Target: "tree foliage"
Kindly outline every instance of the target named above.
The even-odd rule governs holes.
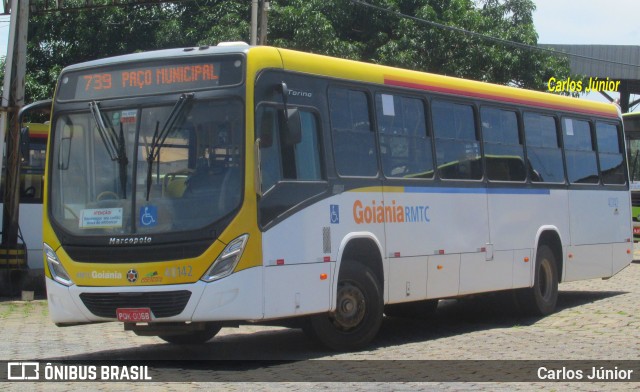
[[[378,9],[356,4],[349,0],[324,1],[320,0],[291,0],[277,2],[270,16],[270,40],[277,45],[400,67],[540,90],[544,90],[549,76],[569,77],[568,61],[543,52],[510,46],[484,38],[442,28],[426,22],[427,21],[470,31],[507,41],[533,46],[538,43],[532,17],[536,5],[530,0],[371,0],[367,3],[380,7]]]
[[[510,46],[428,24],[419,19],[459,28],[502,39],[535,46],[538,41],[531,14],[536,7],[531,0],[367,0],[382,9],[371,8],[350,0],[270,0],[271,9],[269,13],[268,44],[334,56],[541,90],[546,89],[546,82],[552,75],[561,80],[569,76],[568,61],[541,52]],[[27,102],[52,97],[55,79],[64,66],[83,61],[140,51],[210,44],[232,40],[249,41],[250,29],[251,2],[244,0],[195,0],[170,3],[138,4],[89,10],[48,12],[32,14],[29,19],[27,78]],[[65,6],[73,5],[73,0],[66,0]]]

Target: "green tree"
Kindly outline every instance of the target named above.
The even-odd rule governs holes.
[[[249,26],[250,3],[240,0],[200,0],[196,2],[146,4],[131,4],[126,6],[33,13],[29,18],[27,74],[40,88],[27,89],[26,97],[28,102],[52,97],[57,76],[64,67],[76,63],[107,57],[143,51],[190,46],[197,46],[222,40],[249,40]],[[65,7],[83,6],[84,0],[68,0],[64,2]],[[111,1],[97,1],[92,2],[97,5],[111,4]],[[45,3],[37,0],[31,2],[37,8]]]
[[[369,3],[383,9],[370,8],[349,0],[281,0],[272,2],[273,10],[270,14],[269,40],[277,45],[394,66],[540,90],[546,89],[546,83],[550,76],[565,78],[570,74],[567,60],[538,51],[527,49],[524,45],[536,46],[537,38],[532,17],[536,5],[530,0],[370,0]],[[463,29],[499,39],[523,44],[522,48],[515,48],[496,41],[438,27],[420,20]]]
[[[27,74],[46,88],[38,90],[39,95],[31,95],[27,91],[27,100],[35,100],[52,96],[57,76],[64,67],[74,63],[133,52],[161,48],[155,36],[169,14],[161,5],[152,6],[132,5],[125,7],[100,8],[93,10],[86,10],[73,12],[65,11],[38,13],[31,15],[29,20]],[[72,2],[65,2],[65,6],[72,6]]]
[[[48,70],[40,70],[32,73],[28,72],[25,76],[25,91],[26,103],[30,103],[37,100],[46,99],[51,97],[51,92],[47,85],[41,83],[41,79],[50,79],[55,80],[60,72],[55,69],[50,69]],[[3,56],[0,60],[0,80],[4,80],[5,70],[5,59]],[[3,84],[0,84],[0,94],[2,94]]]
[[[536,45],[537,39],[532,17],[535,6],[531,0],[371,0],[367,1],[383,9],[373,9],[349,0],[272,0],[269,15],[268,43],[272,45],[340,57],[535,89],[544,90],[550,76],[563,79],[569,76],[568,61],[541,52],[518,48],[435,26],[399,15],[401,14],[528,45]],[[142,4],[81,10],[32,13],[29,18],[26,102],[52,97],[57,76],[64,67],[74,63],[140,51],[212,44],[224,41],[249,40],[250,28],[251,2],[244,0],[200,0],[170,3]],[[85,0],[65,0],[65,7],[83,5]],[[44,4],[45,0],[31,0],[36,8]],[[107,0],[94,0],[94,4],[112,4]]]

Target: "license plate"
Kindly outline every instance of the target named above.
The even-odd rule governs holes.
[[[140,322],[151,322],[151,312],[149,308],[118,308],[116,311],[118,321],[125,322],[133,322],[131,323]]]

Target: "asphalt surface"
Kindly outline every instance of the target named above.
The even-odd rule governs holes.
[[[638,382],[504,382],[493,383],[455,381],[456,365],[443,371],[454,375],[454,382],[413,382],[415,372],[423,361],[478,360],[495,360],[507,365],[516,360],[527,360],[545,367],[554,361],[591,360],[596,366],[622,360],[640,360],[640,264],[634,263],[609,280],[593,280],[560,284],[557,312],[544,318],[531,318],[519,314],[508,294],[485,296],[470,299],[441,301],[437,313],[427,320],[385,318],[380,333],[369,349],[353,353],[335,353],[318,346],[308,339],[301,330],[253,325],[224,329],[207,344],[192,346],[174,346],[154,337],[141,337],[125,331],[119,322],[60,328],[49,321],[46,300],[0,302],[0,324],[2,331],[0,342],[0,360],[77,361],[130,360],[135,366],[150,360],[182,361],[179,370],[173,370],[171,382],[125,382],[115,383],[93,382],[62,382],[12,383],[0,381],[0,388],[7,390],[110,390],[126,391],[149,390],[258,390],[262,391],[307,390],[395,390],[399,391],[430,390],[576,390],[585,391],[608,390],[638,390]],[[254,360],[255,367],[267,367],[266,373],[235,369],[233,381],[209,382],[211,372],[200,367],[212,360],[221,362]],[[281,375],[288,370],[273,360],[291,364],[323,364],[318,369],[327,373],[316,378],[292,377],[293,383]],[[390,365],[386,375],[381,371],[369,380],[365,368],[377,369]],[[277,382],[270,382],[269,372],[277,374]],[[360,381],[353,383],[346,372]],[[325,364],[338,364],[327,370]],[[364,374],[358,379],[358,371]]]

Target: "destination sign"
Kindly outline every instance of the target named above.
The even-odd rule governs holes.
[[[187,61],[177,62],[135,63],[119,64],[109,67],[99,67],[70,72],[63,74],[59,84],[57,99],[62,101],[99,100],[110,98],[188,91],[239,84],[242,80],[242,56],[226,56],[222,57],[199,58]]]

